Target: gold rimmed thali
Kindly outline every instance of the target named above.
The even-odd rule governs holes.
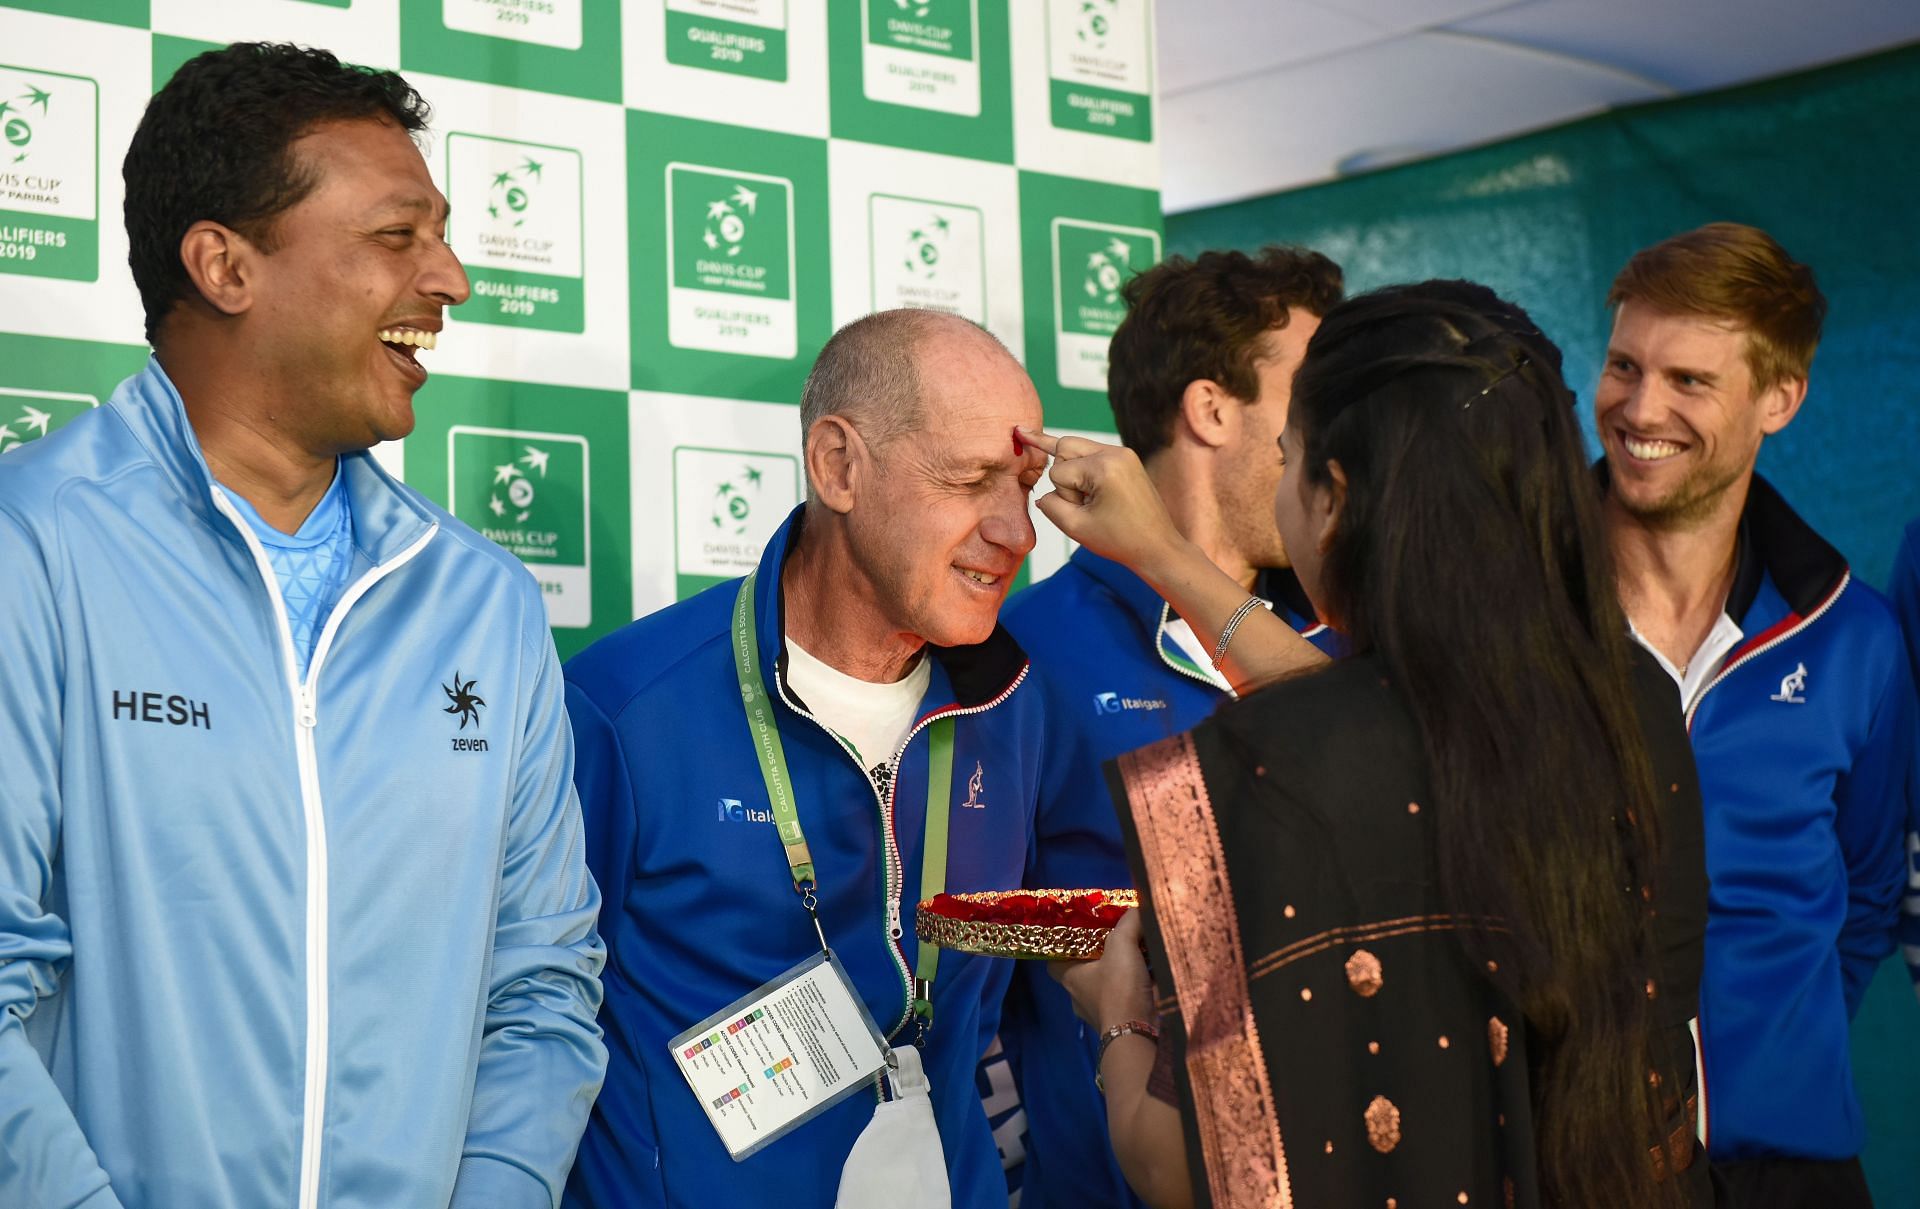
[[[930,899],[916,905],[917,936],[941,948],[982,955],[1037,960],[1093,960],[1101,956],[1110,927],[962,919],[934,910]],[[1136,890],[1044,889],[961,893],[949,896],[967,903],[993,907],[1012,897],[1047,899],[1064,903],[1098,894],[1100,904],[1132,909],[1139,904]]]

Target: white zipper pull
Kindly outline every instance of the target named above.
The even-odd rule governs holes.
[[[303,728],[311,730],[317,726],[317,713],[315,695],[311,686],[304,686],[299,690],[298,703],[298,722]]]
[[[889,896],[888,905],[889,935],[892,939],[897,941],[903,938],[904,932],[900,915],[901,901],[898,895]]]

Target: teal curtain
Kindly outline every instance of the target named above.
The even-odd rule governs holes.
[[[1764,446],[1760,468],[1869,583],[1884,584],[1905,522],[1920,513],[1920,45],[1723,92],[1623,110],[1481,148],[1334,183],[1167,217],[1168,249],[1179,254],[1280,241],[1311,245],[1344,264],[1351,290],[1432,277],[1476,278],[1525,306],[1567,354],[1567,377],[1588,406],[1610,326],[1603,301],[1614,272],[1640,247],[1711,220],[1733,220],[1762,226],[1815,271],[1831,306],[1806,405],[1792,426]],[[1906,972],[1896,956],[1883,967],[1854,1026],[1854,1074],[1870,1122],[1865,1164],[1881,1209],[1920,1209],[1920,1018]],[[1338,114],[1247,114],[1258,121],[1338,121]]]

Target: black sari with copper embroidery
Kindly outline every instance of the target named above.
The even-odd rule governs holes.
[[[1161,997],[1163,1060],[1171,1056],[1198,1204],[1228,1207],[1539,1206],[1525,1018],[1467,956],[1435,886],[1425,765],[1415,722],[1372,658],[1355,658],[1232,703],[1193,731],[1123,757],[1108,767],[1143,904],[1143,920]],[[1661,1082],[1670,1111],[1661,1138],[1649,1138],[1649,1161],[1663,1178],[1677,1168],[1694,1205],[1711,1204],[1705,1162],[1694,1162],[1692,1018],[1695,1014],[1707,901],[1698,788],[1671,681],[1647,661],[1636,684],[1650,754],[1667,802],[1655,903],[1660,962],[1656,1003]]]

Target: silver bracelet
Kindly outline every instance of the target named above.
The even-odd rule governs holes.
[[[1250,595],[1248,599],[1234,612],[1222,630],[1212,656],[1212,665],[1216,671],[1222,670],[1228,646],[1235,631],[1244,618],[1257,608],[1262,607],[1263,601],[1258,595]]]

